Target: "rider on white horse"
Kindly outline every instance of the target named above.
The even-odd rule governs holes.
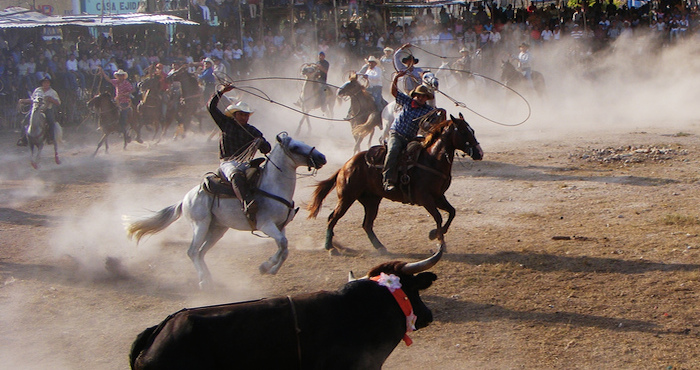
[[[38,101],[39,98],[42,98],[46,104],[44,112],[46,118],[46,122],[48,126],[48,133],[49,143],[54,140],[55,111],[57,106],[61,104],[60,98],[58,94],[51,86],[51,78],[47,73],[44,78],[40,82],[40,86],[35,89],[32,94],[30,99],[19,99],[19,104],[27,104]],[[20,146],[27,146],[27,136],[26,127],[24,127],[20,138],[16,145]],[[27,114],[27,118],[24,119],[28,121],[29,114]]]
[[[262,132],[253,126],[248,124],[249,117],[253,112],[247,104],[243,102],[229,105],[224,112],[220,111],[217,106],[222,95],[233,89],[233,85],[227,85],[213,95],[208,105],[208,109],[212,117],[222,132],[219,147],[221,164],[219,170],[231,183],[234,193],[241,203],[244,212],[251,222],[255,224],[255,216],[257,208],[253,195],[248,186],[245,172],[251,165],[251,160],[258,150],[266,155],[271,149],[271,145],[263,136]]]

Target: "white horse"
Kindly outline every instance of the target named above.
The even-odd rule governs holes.
[[[46,116],[44,112],[45,108],[45,103],[42,97],[33,99],[29,120],[29,124],[26,131],[28,145],[30,149],[30,160],[33,168],[38,169],[41,152],[45,143],[49,138],[50,133],[48,129]],[[59,124],[55,121],[53,129],[54,135],[53,142],[55,163],[60,164],[57,147],[58,143],[62,136],[62,130]]]
[[[183,212],[193,226],[193,238],[188,251],[188,256],[193,262],[198,275],[200,288],[206,288],[212,284],[211,274],[204,261],[204,256],[225,233],[229,229],[248,231],[259,230],[276,241],[278,248],[276,253],[259,267],[261,273],[276,274],[286,259],[288,254],[285,226],[297,215],[298,207],[294,208],[293,196],[296,183],[296,168],[307,165],[309,170],[321,168],[326,162],[325,156],[316,149],[298,140],[294,140],[285,133],[277,135],[278,143],[269,154],[267,162],[261,170],[260,182],[255,197],[259,207],[256,217],[257,221],[253,228],[241,209],[241,204],[237,198],[225,198],[210,194],[199,185],[190,190],[179,203],[166,207],[151,217],[127,224],[127,234],[130,238],[135,235],[137,243],[144,236],[161,231],[178,219]]]

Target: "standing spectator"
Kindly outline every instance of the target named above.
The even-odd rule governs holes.
[[[79,69],[78,66],[78,61],[75,54],[71,53],[66,61],[66,74],[68,82],[68,86],[74,91],[78,88],[85,89],[85,77]]]

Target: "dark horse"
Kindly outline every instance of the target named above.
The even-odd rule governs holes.
[[[203,93],[195,76],[187,70],[186,65],[177,70],[168,77],[170,80],[179,82],[181,86],[180,91],[181,94],[176,116],[178,123],[178,127],[175,134],[175,139],[179,136],[184,137],[186,130],[190,129],[191,121],[196,117],[199,121],[201,131],[202,116],[199,115],[201,109],[203,113],[209,114],[203,110],[205,106]]]
[[[333,110],[335,103],[335,94],[332,88],[320,80],[321,76],[320,71],[315,64],[308,63],[303,65],[301,69],[301,74],[305,79],[299,99],[297,103],[304,114],[300,121],[295,135],[299,136],[303,123],[306,122],[308,129],[311,129],[309,117],[306,113],[316,109],[321,109],[324,114],[329,117],[333,117]]]
[[[114,102],[110,93],[106,92],[94,97],[87,102],[88,107],[95,110],[98,116],[98,125],[103,134],[99,142],[95,151],[92,156],[96,155],[103,144],[105,145],[105,153],[108,153],[108,137],[111,133],[123,131],[119,123],[119,109],[116,103]],[[134,128],[133,121],[133,114],[130,112],[130,119],[126,120],[133,130]],[[126,149],[129,139],[125,132],[124,134],[124,144],[123,148]]]
[[[362,140],[368,135],[370,135],[368,142],[372,141],[375,127],[381,130],[382,126],[381,111],[377,109],[374,99],[368,91],[358,82],[356,73],[352,73],[348,82],[347,82],[340,87],[337,93],[338,97],[349,97],[351,102],[348,114],[352,130],[353,137],[355,141],[354,153],[359,152]]]
[[[311,203],[307,207],[310,213],[309,218],[315,218],[318,214],[324,199],[334,187],[337,187],[338,202],[333,212],[329,215],[325,243],[325,248],[333,254],[339,254],[333,245],[334,227],[356,200],[363,205],[365,212],[363,227],[373,246],[381,253],[386,253],[386,248],[379,240],[373,230],[373,223],[377,216],[380,203],[384,198],[405,203],[409,203],[423,206],[435,220],[437,227],[429,233],[430,240],[437,238],[443,247],[445,243],[444,236],[456,214],[454,207],[447,200],[444,194],[451,184],[451,169],[456,149],[469,155],[475,160],[482,160],[483,153],[472,129],[460,114],[458,119],[450,115],[451,120],[444,121],[433,126],[424,140],[415,164],[406,171],[409,178],[406,186],[390,192],[383,191],[382,182],[382,167],[369,165],[366,158],[367,152],[357,153],[330,178],[319,183],[314,191]],[[448,212],[449,218],[443,226],[439,209]]]
[[[153,141],[158,138],[159,142],[162,137],[164,132],[163,128],[162,107],[163,99],[159,91],[160,85],[159,75],[149,75],[139,83],[139,88],[141,92],[141,99],[138,104],[136,110],[141,126],[152,127],[154,131]],[[160,138],[158,136],[160,130]]]
[[[502,63],[501,81],[508,87],[512,88],[525,87],[530,88],[529,84],[525,76],[519,71],[515,67],[509,60],[504,60]],[[533,70],[531,73],[532,82],[532,86],[539,97],[542,98],[545,96],[545,79],[541,73]]]

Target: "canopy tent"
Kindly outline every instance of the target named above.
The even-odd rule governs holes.
[[[0,12],[0,29],[69,26],[104,27],[108,27],[128,25],[151,24],[173,25],[177,24],[194,25],[198,25],[198,23],[186,20],[172,15],[154,14],[136,13],[116,15],[79,15],[57,16],[49,16],[25,8],[17,7],[11,7]]]
[[[430,1],[422,3],[410,2],[385,2],[381,4],[376,4],[376,6],[386,8],[417,8],[415,9],[424,8],[432,8],[444,6],[457,5],[461,5],[466,6],[470,2],[465,1],[439,0],[434,1]]]

